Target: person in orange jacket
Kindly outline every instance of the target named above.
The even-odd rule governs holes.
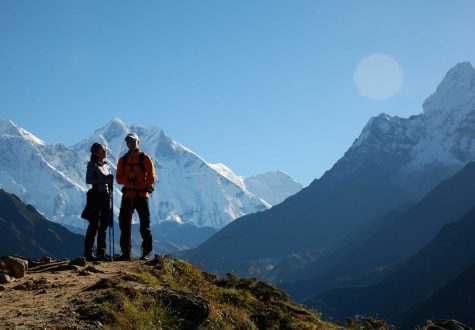
[[[121,232],[120,237],[120,243],[122,254],[117,260],[130,260],[131,248],[131,236],[132,218],[134,210],[137,210],[140,221],[140,232],[143,240],[142,245],[142,255],[141,260],[147,260],[149,255],[152,250],[152,237],[150,225],[149,194],[153,191],[155,180],[155,169],[151,158],[138,148],[139,139],[136,133],[129,133],[125,139],[129,151],[119,159],[117,167],[116,177],[117,183],[124,185],[122,191],[123,193],[119,216],[119,224]]]

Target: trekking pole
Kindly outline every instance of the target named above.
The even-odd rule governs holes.
[[[115,259],[114,258],[115,251],[114,246],[115,239],[114,234],[114,218],[113,213],[114,209],[113,198],[113,186],[112,184],[109,188],[110,192],[110,207],[109,228],[109,249],[111,260]]]
[[[113,210],[114,212],[113,195],[113,190],[112,188],[111,195],[111,213],[112,231],[112,243],[113,241],[112,248],[112,260],[113,260],[115,253],[115,239],[114,222],[114,217]]]

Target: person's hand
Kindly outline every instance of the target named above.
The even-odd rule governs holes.
[[[106,176],[106,182],[108,185],[112,185],[114,178],[115,177],[111,174],[110,174]]]
[[[135,172],[131,172],[131,174],[130,172],[128,177],[129,181],[129,185],[130,184],[132,188],[135,188]]]

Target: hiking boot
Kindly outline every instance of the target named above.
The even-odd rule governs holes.
[[[96,259],[99,261],[110,261],[112,260],[111,257],[105,254],[99,254]]]
[[[120,256],[117,258],[113,260],[117,261],[131,261],[131,257],[128,255],[124,255],[124,254]]]
[[[141,258],[138,260],[148,260],[150,259],[149,256],[150,252],[151,254],[152,249],[146,248],[148,249],[143,249],[143,252]]]
[[[86,261],[91,262],[98,261],[100,260],[92,255],[86,255],[85,257]]]

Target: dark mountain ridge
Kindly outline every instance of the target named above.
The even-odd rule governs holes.
[[[76,257],[82,255],[84,238],[80,235],[72,233],[62,226],[48,220],[41,215],[33,206],[24,204],[17,196],[8,193],[0,188],[0,255],[21,255],[28,258],[38,258],[46,255],[56,258]]]
[[[413,306],[428,298],[431,294],[451,280],[458,276],[475,262],[475,207],[462,217],[459,221],[445,225],[433,240],[406,262],[402,264],[391,274],[378,284],[365,287],[356,287],[333,289],[322,294],[307,302],[311,306],[320,308],[324,314],[331,315],[336,318],[343,318],[347,315],[362,314],[372,314],[384,319],[397,322],[403,314]]]
[[[297,299],[308,299],[311,294],[315,295],[333,287],[363,285],[372,284],[383,277],[398,264],[409,258],[425,245],[430,242],[444,225],[457,221],[475,206],[475,162],[470,162],[459,172],[450,178],[442,182],[417,203],[398,208],[388,215],[361,228],[339,245],[327,253],[321,258],[304,269],[286,276],[304,280],[281,284],[283,288],[287,290]]]

